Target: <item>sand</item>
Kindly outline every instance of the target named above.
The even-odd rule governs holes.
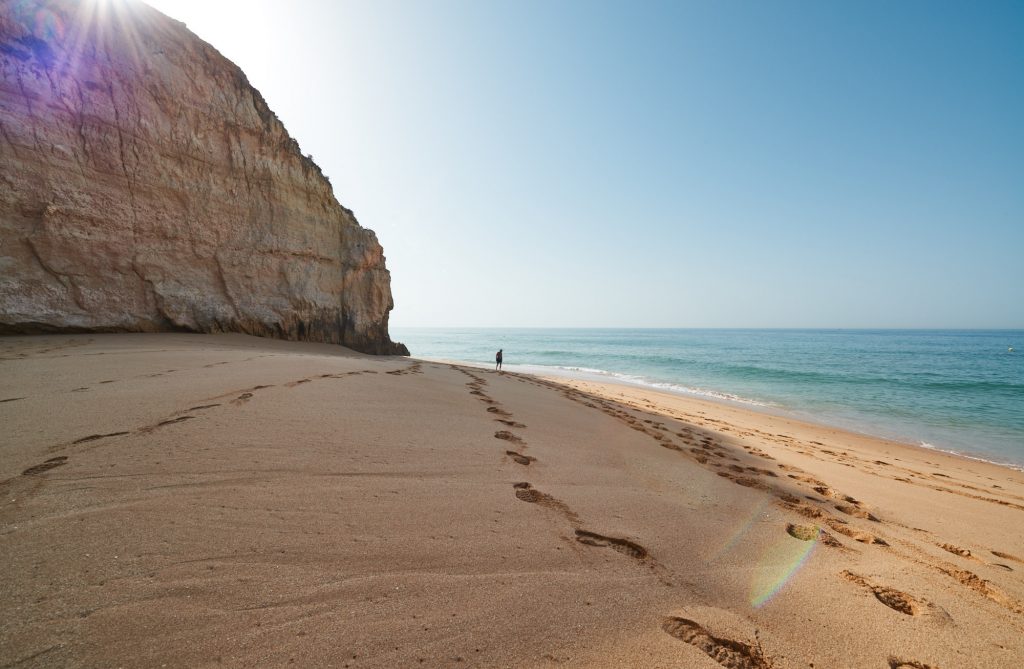
[[[1014,470],[735,407],[626,387],[550,380],[412,359],[363,356],[335,346],[289,343],[234,335],[124,334],[0,338],[0,667],[140,667],[261,666],[346,667],[1021,667],[1024,656],[1024,474]]]

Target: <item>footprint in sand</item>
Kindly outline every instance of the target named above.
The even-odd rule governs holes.
[[[860,508],[850,505],[835,505],[835,507],[838,511],[856,518],[866,519],[875,522],[880,522],[879,519],[872,514]]]
[[[579,543],[590,546],[610,548],[629,557],[650,569],[665,586],[673,587],[674,583],[670,572],[654,559],[646,548],[632,541],[621,538],[603,535],[577,527],[575,531],[576,539]]]
[[[219,402],[214,404],[202,405],[190,408],[189,411],[197,411],[206,409],[220,406]]]
[[[75,444],[85,443],[109,437],[120,436],[128,434],[130,433],[127,431],[120,431],[116,432],[103,434],[94,434],[76,440],[71,443]]]
[[[870,544],[888,547],[889,545],[886,541],[870,533],[851,527],[841,520],[836,518],[823,518],[832,530],[849,537],[861,543]]]
[[[995,556],[1000,558],[1005,559],[1024,564],[1024,559],[1021,558],[1014,555],[999,551],[991,550],[990,552]]]
[[[600,547],[607,547],[630,557],[647,566],[657,574],[662,583],[669,586],[674,585],[665,569],[652,558],[647,550],[639,544],[625,539],[603,535],[580,528],[580,519],[566,504],[554,497],[533,488],[531,484],[527,482],[513,483],[517,499],[525,502],[542,506],[559,512],[567,518],[574,529],[577,541],[586,545]]]
[[[507,450],[506,454],[519,464],[527,466],[536,461],[535,457],[523,455],[515,451]]]
[[[534,489],[530,483],[526,482],[521,482],[513,485],[517,499],[528,503],[535,504],[557,511],[566,517],[572,525],[577,525],[579,522],[578,516],[563,502],[552,496]]]
[[[495,406],[491,406],[486,409],[489,412],[494,414],[508,417],[513,415],[511,413]]]
[[[561,502],[554,498],[533,488],[531,484],[524,482],[514,484],[515,492],[516,497],[520,500],[529,503],[545,503],[543,502],[554,503],[564,506]]]
[[[193,416],[185,415],[187,416],[182,416],[162,421],[157,424],[157,427],[178,423],[195,418]]]
[[[496,421],[513,428],[526,428],[526,425],[515,421],[503,419],[495,419]]]
[[[787,493],[777,493],[780,505],[785,508],[811,519],[822,521],[835,531],[863,543],[874,544],[888,546],[887,542],[871,534],[849,526],[844,520],[831,517],[825,512],[818,508],[802,502],[799,498]]]
[[[865,578],[845,569],[840,575],[847,580],[871,592],[877,600],[892,609],[905,615],[914,616],[920,615],[927,611],[927,605],[917,600],[906,593],[893,588],[872,583]]]
[[[497,431],[494,435],[495,438],[504,440],[508,441],[512,443],[521,444],[527,443],[519,437],[508,431],[502,430],[501,431]]]
[[[600,547],[609,547],[616,551],[635,559],[642,561],[648,559],[649,555],[648,551],[643,547],[629,540],[613,537],[609,537],[585,530],[577,529],[575,532],[577,541],[586,545]]]
[[[68,459],[67,456],[59,456],[49,459],[40,464],[38,464],[27,469],[22,472],[22,476],[27,476],[36,475],[57,467],[64,465]]]
[[[812,477],[800,474],[789,474],[788,477],[795,480],[810,484],[816,488],[819,487],[830,490],[823,482]]]
[[[755,478],[744,476],[739,476],[727,471],[720,471],[716,473],[722,477],[728,479],[741,486],[754,488],[762,490],[769,490],[771,487]]]
[[[889,669],[939,669],[938,667],[913,660],[904,660],[893,657],[890,657],[888,661]]]
[[[948,552],[968,559],[977,562],[984,562],[972,554],[970,550],[962,548],[952,544],[947,543],[937,544],[937,545],[944,550]]]
[[[843,494],[825,485],[816,485],[813,489],[822,496],[835,499],[841,499],[854,505],[858,505],[861,503],[851,496]]]
[[[1013,612],[1019,614],[1024,614],[1024,605],[988,581],[967,570],[962,570],[943,565],[934,565],[938,571],[956,580],[963,585],[973,590]]]
[[[842,544],[833,536],[819,527],[814,525],[803,525],[787,524],[786,530],[789,535],[797,539],[804,541],[819,541],[823,544],[832,547],[842,547]]]
[[[670,617],[663,620],[662,629],[673,637],[698,648],[721,665],[731,669],[771,669],[772,664],[765,655],[758,642],[757,646],[733,640],[717,637],[694,621],[679,617]]]
[[[407,374],[417,374],[421,373],[422,362],[416,362],[401,369],[385,372],[388,374],[397,376]]]

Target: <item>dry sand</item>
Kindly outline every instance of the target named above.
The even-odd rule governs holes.
[[[230,335],[81,335],[0,338],[0,667],[197,667],[201,666],[468,667],[1021,667],[1024,657],[1024,473],[729,406],[629,388],[537,378],[400,358],[373,358],[332,346],[288,343]]]

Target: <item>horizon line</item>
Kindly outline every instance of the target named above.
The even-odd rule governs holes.
[[[524,325],[506,326],[484,325],[401,325],[389,324],[389,328],[426,329],[489,329],[493,330],[504,329],[508,330],[521,329],[568,330],[822,330],[845,331],[953,331],[966,332],[989,331],[1024,331],[1024,326],[1014,327],[904,327],[882,326],[878,327],[868,326],[847,327],[837,326],[693,326],[544,326]]]

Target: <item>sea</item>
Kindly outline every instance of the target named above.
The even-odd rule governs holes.
[[[628,384],[747,407],[1024,469],[1024,330],[639,329],[391,328],[393,340],[405,342],[415,357],[493,365],[495,351],[503,349],[506,370]]]

